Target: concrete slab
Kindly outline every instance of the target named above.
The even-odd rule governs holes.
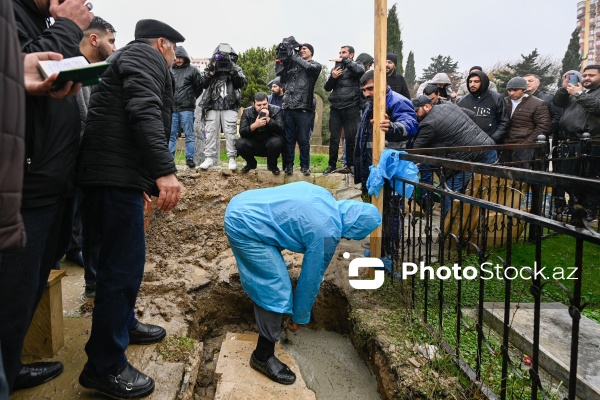
[[[296,373],[297,379],[293,385],[281,385],[271,380],[261,373],[256,371],[250,367],[249,360],[254,349],[258,338],[257,334],[241,334],[227,333],[226,338],[223,342],[219,356],[215,373],[217,385],[215,400],[275,399],[302,400],[316,399],[314,392],[307,388],[297,364],[288,352],[284,350],[277,343],[276,350],[276,356]]]
[[[543,303],[541,307],[540,332],[540,366],[546,371],[563,382],[568,387],[570,364],[570,355],[572,320],[566,306],[561,303]],[[600,341],[600,325],[586,317],[582,316],[580,322],[578,362],[577,395],[581,399],[596,400],[600,399]],[[511,333],[510,342],[523,353],[531,355],[532,351],[534,308],[534,303],[520,303],[511,305]],[[502,332],[504,313],[504,303],[484,303],[484,321],[497,332]]]

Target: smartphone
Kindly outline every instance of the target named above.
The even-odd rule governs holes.
[[[259,116],[259,118],[266,118],[266,113],[264,111],[260,111]]]
[[[577,86],[578,82],[577,76],[572,74],[573,75],[569,75],[568,80],[569,78],[569,84],[571,84],[575,86]]]

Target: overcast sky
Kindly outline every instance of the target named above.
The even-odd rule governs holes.
[[[364,52],[373,55],[374,41],[374,0],[305,0],[295,1],[273,0],[228,0],[224,1],[172,0],[93,0],[95,13],[115,26],[117,33],[117,47],[123,46],[133,39],[137,20],[147,18],[158,19],[171,25],[187,38],[183,45],[191,57],[209,57],[220,42],[229,43],[236,52],[240,53],[252,47],[269,47],[280,42],[285,37],[294,35],[298,41],[311,43],[315,49],[314,59],[330,68],[334,64],[328,60],[337,57],[340,46],[346,44],[354,46],[357,54]],[[576,26],[576,14],[577,0],[500,0],[488,1],[466,0],[396,0],[404,45],[404,64],[411,50],[415,55],[417,77],[430,62],[430,58],[440,54],[449,55],[458,63],[461,72],[475,65],[487,67],[501,60],[515,60],[537,48],[540,54],[562,59],[572,32]],[[394,4],[394,0],[388,0],[388,9]]]

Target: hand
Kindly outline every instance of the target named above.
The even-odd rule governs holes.
[[[50,14],[54,19],[61,18],[67,18],[74,22],[82,31],[87,29],[95,14],[93,14],[86,4],[89,0],[64,0],[61,4],[60,0],[50,0],[49,10]]]
[[[48,96],[55,99],[60,99],[75,95],[82,87],[81,83],[75,84],[71,81],[67,82],[63,87],[53,92],[51,89],[58,76],[58,72],[43,80],[37,68],[39,61],[46,60],[60,60],[64,57],[59,53],[47,52],[39,52],[34,53],[26,54],[24,58],[24,79],[25,89],[28,94],[36,96]]]
[[[577,85],[569,84],[568,83],[567,90],[570,95],[573,95],[577,93],[583,92],[584,89],[582,85],[578,81]]]
[[[145,192],[143,192],[143,199],[144,209],[146,209],[149,203],[150,205],[152,201],[150,196]]]
[[[452,92],[450,95],[451,100],[452,100],[456,99],[457,95],[456,92]]]
[[[387,133],[389,130],[391,126],[391,122],[387,114],[384,114],[384,118],[380,123],[380,127],[382,131]],[[371,118],[370,123],[373,124],[374,120],[372,119]]]
[[[156,182],[159,189],[159,195],[157,205],[158,209],[162,211],[169,211],[176,206],[180,198],[181,192],[181,186],[177,179],[176,175],[173,173],[168,175],[157,178]]]
[[[331,74],[334,79],[338,79],[343,73],[343,69],[340,67],[336,67],[332,72],[332,74]]]

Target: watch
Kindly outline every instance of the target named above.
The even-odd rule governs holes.
[[[574,94],[574,97],[577,99],[580,97],[583,92],[578,92]]]

